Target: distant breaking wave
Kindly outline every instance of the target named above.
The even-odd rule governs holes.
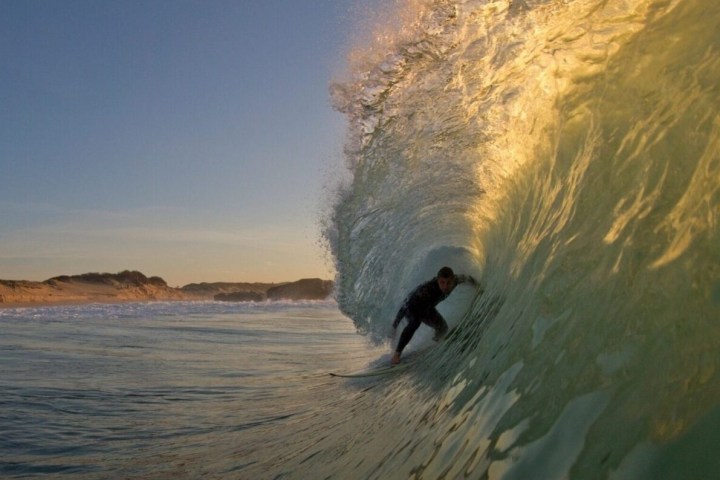
[[[409,290],[445,265],[483,279],[486,292],[481,296],[459,292],[443,308],[456,334],[430,353],[423,374],[396,383],[395,395],[406,399],[366,411],[379,430],[361,428],[357,445],[370,445],[382,435],[392,435],[392,448],[357,470],[358,478],[720,478],[720,462],[708,446],[720,443],[720,237],[720,4],[704,0],[448,1],[405,1],[390,15],[397,23],[376,26],[375,40],[353,51],[350,79],[332,85],[333,102],[348,119],[347,164],[353,179],[340,189],[327,234],[337,266],[338,305],[376,343],[384,341],[395,310]],[[338,471],[337,463],[329,462],[327,471]]]

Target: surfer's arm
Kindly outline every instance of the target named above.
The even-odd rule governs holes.
[[[469,275],[459,274],[460,275],[456,275],[456,283],[459,284],[464,283],[468,283],[473,286],[478,286],[479,284],[473,277]]]
[[[456,275],[456,284],[464,283],[468,283],[470,285],[479,289],[481,293],[484,293],[484,289],[483,285],[471,276],[469,275],[459,274],[461,275]]]

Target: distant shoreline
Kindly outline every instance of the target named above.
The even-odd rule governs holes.
[[[106,304],[151,301],[245,301],[323,299],[331,296],[334,286],[333,281],[318,279],[303,279],[292,282],[271,283],[251,282],[236,282],[194,283],[177,288],[171,287],[160,277],[148,277],[140,272],[127,270],[116,274],[104,273],[90,273],[79,275],[54,277],[42,282],[18,280],[0,280],[0,308],[14,308],[63,305]]]

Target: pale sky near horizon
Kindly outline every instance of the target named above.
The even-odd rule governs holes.
[[[204,281],[284,281],[307,277],[333,278],[334,268],[320,242],[320,220],[329,200],[326,191],[335,170],[341,170],[345,120],[332,109],[327,86],[343,67],[356,2],[351,0],[177,1],[4,0],[0,5],[0,223],[0,279],[44,280],[56,275],[139,270],[149,276],[161,276],[172,286]]]

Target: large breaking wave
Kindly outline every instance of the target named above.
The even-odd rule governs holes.
[[[376,411],[375,428],[361,428],[354,443],[377,461],[356,463],[357,478],[718,478],[720,465],[711,446],[720,443],[720,239],[718,233],[720,194],[720,4],[703,0],[487,0],[447,1],[404,1],[386,16],[395,20],[377,27],[374,41],[358,46],[352,56],[350,78],[331,87],[335,104],[348,118],[347,158],[352,180],[341,188],[327,235],[337,264],[338,302],[363,334],[380,343],[405,293],[446,264],[482,279],[486,294],[458,290],[443,308],[456,334],[426,356],[423,372],[398,380],[365,412]],[[380,435],[389,435],[391,448],[372,450]],[[338,471],[338,462],[327,462],[328,471]]]

